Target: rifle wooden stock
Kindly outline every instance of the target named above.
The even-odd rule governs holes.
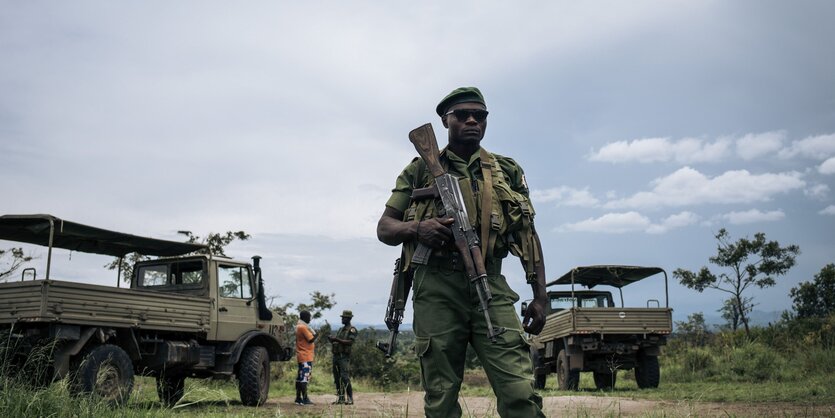
[[[440,163],[440,154],[432,125],[428,123],[410,131],[408,137],[425,163],[431,174],[435,177],[442,175],[445,171]]]

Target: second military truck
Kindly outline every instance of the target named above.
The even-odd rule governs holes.
[[[90,393],[114,404],[124,403],[130,396],[135,374],[156,377],[159,399],[170,406],[184,395],[184,380],[188,377],[237,378],[242,404],[255,406],[263,404],[268,396],[271,361],[286,361],[292,357],[292,349],[285,341],[285,320],[267,310],[257,256],[252,264],[212,255],[201,245],[153,239],[100,229],[60,219],[50,215],[0,215],[0,239],[42,245],[48,248],[44,280],[33,267],[25,269],[19,281],[0,283],[0,332],[3,336],[2,350],[5,372],[31,373],[38,384],[49,384],[52,380],[69,376],[71,392]],[[52,248],[124,257],[132,252],[161,257],[137,263],[129,289],[51,279]]]
[[[657,299],[648,299],[645,306],[624,308],[622,287],[663,272],[665,296],[667,300],[667,274],[660,267],[649,267],[614,265],[599,265],[574,268],[558,279],[546,284],[551,289],[555,286],[570,286],[570,290],[548,290],[549,301],[545,326],[539,335],[532,338],[531,354],[534,364],[535,387],[544,389],[548,373],[557,373],[558,387],[563,390],[579,390],[580,372],[592,372],[597,389],[609,389],[615,386],[618,371],[634,369],[636,382],[640,388],[653,388],[659,386],[660,374],[658,359],[660,351],[672,329],[671,310],[666,300],[663,308]],[[620,293],[620,306],[616,305],[611,292],[591,289],[602,285],[616,288]],[[575,285],[583,285],[587,290],[576,290]]]

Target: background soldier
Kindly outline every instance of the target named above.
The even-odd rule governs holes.
[[[300,319],[297,324],[295,333],[296,337],[296,348],[298,367],[298,372],[296,382],[296,396],[295,403],[299,405],[311,405],[314,403],[309,399],[307,390],[312,370],[315,348],[314,342],[318,336],[309,326],[311,315],[309,311],[303,310],[299,314]]]
[[[497,399],[498,413],[503,417],[542,417],[542,399],[533,390],[529,347],[513,305],[519,298],[501,274],[501,261],[510,252],[520,258],[535,297],[525,313],[524,330],[537,335],[544,325],[546,300],[544,263],[539,239],[533,226],[533,211],[522,169],[514,160],[488,152],[479,146],[486,129],[488,113],[484,98],[476,87],[462,87],[451,92],[437,106],[436,111],[448,133],[448,145],[440,154],[441,165],[451,174],[458,177],[470,221],[475,231],[481,231],[483,254],[493,299],[489,310],[494,326],[506,328],[494,345],[487,337],[487,328],[474,284],[469,281],[453,244],[454,238],[448,226],[454,219],[437,216],[438,199],[411,199],[412,190],[433,185],[434,180],[422,159],[416,157],[398,177],[377,229],[378,239],[389,245],[404,244],[404,272],[413,267],[413,289],[415,348],[420,360],[425,393],[425,413],[427,417],[460,417],[462,412],[458,399],[468,343],[472,344],[486,372]],[[434,249],[427,265],[411,265],[410,260],[418,242]]]
[[[339,330],[335,336],[329,336],[328,339],[332,343],[333,361],[333,374],[338,397],[334,404],[340,404],[353,405],[353,395],[350,377],[350,358],[352,345],[358,334],[357,329],[351,325],[352,311],[348,310],[344,310],[341,316],[343,326]]]

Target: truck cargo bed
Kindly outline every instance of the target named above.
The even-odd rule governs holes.
[[[672,329],[671,309],[667,308],[573,308],[560,311],[549,315],[544,328],[540,335],[561,337],[571,334],[602,333],[611,334],[669,334]]]
[[[128,289],[55,280],[36,280],[32,281],[0,283],[0,324],[12,324],[18,322],[38,322],[152,329],[162,331],[189,332],[197,333],[209,331],[212,304],[211,299],[144,290]]]

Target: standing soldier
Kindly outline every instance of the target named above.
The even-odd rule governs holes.
[[[351,325],[351,320],[353,316],[351,310],[344,310],[341,316],[343,326],[339,330],[335,336],[328,336],[329,341],[332,343],[333,361],[333,374],[338,397],[334,404],[340,404],[353,405],[353,395],[350,377],[350,358],[352,345],[357,337],[358,333],[357,329]]]
[[[312,370],[315,348],[314,342],[318,336],[309,326],[311,315],[309,311],[303,310],[299,314],[300,319],[297,324],[295,333],[296,339],[296,348],[298,367],[298,372],[296,382],[296,396],[295,403],[299,405],[312,405],[313,403],[308,396],[308,386]]]
[[[490,153],[480,146],[485,133],[488,113],[483,95],[475,87],[463,87],[454,90],[438,104],[436,111],[448,133],[448,145],[440,154],[440,165],[459,180],[462,196],[473,230],[478,232],[490,290],[493,296],[489,311],[494,327],[506,330],[499,333],[494,344],[487,336],[487,323],[481,310],[476,284],[468,279],[449,227],[454,219],[438,214],[439,199],[420,193],[413,195],[414,190],[433,186],[434,179],[423,160],[416,157],[398,177],[377,229],[378,239],[389,245],[404,245],[403,272],[413,271],[413,291],[415,348],[420,360],[425,396],[425,416],[430,417],[460,417],[462,413],[458,400],[468,343],[472,345],[485,370],[497,399],[497,410],[501,417],[543,417],[541,397],[533,391],[529,346],[522,330],[537,335],[544,325],[546,301],[544,262],[539,238],[533,226],[534,213],[522,169],[513,159]],[[509,252],[520,258],[534,297],[525,314],[524,322],[520,322],[513,306],[520,296],[511,289],[501,271],[502,260]],[[415,264],[411,259],[419,242],[433,250],[426,264]]]

